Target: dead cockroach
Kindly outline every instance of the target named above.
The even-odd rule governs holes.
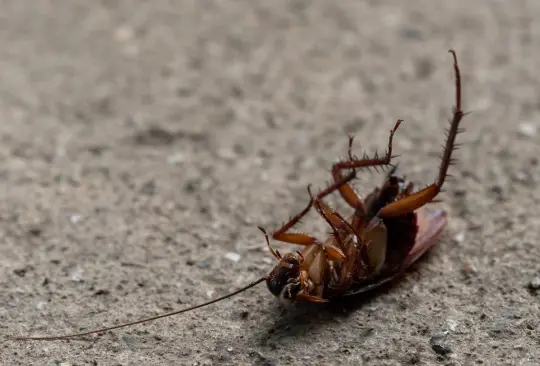
[[[363,200],[348,183],[356,177],[356,171],[362,168],[392,166],[392,139],[402,120],[398,120],[390,133],[387,152],[383,158],[378,156],[358,158],[352,155],[353,138],[349,139],[348,159],[333,164],[332,172],[334,183],[316,195],[312,195],[308,185],[310,200],[306,208],[272,234],[273,239],[302,246],[302,250],[281,256],[279,252],[270,247],[269,238],[264,228],[258,227],[264,233],[270,252],[279,262],[269,274],[238,290],[208,302],[170,313],[101,329],[69,335],[41,337],[19,337],[15,340],[59,340],[88,335],[143,323],[197,309],[231,297],[264,282],[272,294],[286,300],[294,301],[325,302],[340,296],[359,294],[373,289],[396,278],[435,244],[447,223],[446,213],[441,210],[429,210],[424,207],[434,201],[444,184],[449,166],[453,163],[452,153],[456,148],[455,139],[460,130],[459,125],[464,114],[461,108],[461,84],[460,73],[455,52],[450,50],[453,57],[456,89],[456,102],[446,140],[437,179],[434,183],[418,191],[413,191],[413,186],[402,178],[395,176],[395,165],[383,183]],[[332,229],[332,234],[323,242],[308,234],[289,231],[309,212],[313,206]],[[346,218],[325,204],[322,199],[337,190],[354,212],[350,217]],[[342,173],[349,170],[347,176]]]

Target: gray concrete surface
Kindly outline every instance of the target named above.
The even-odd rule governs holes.
[[[263,285],[226,302],[188,314],[73,342],[1,342],[0,362],[4,365],[306,365],[310,364],[421,365],[536,365],[540,363],[539,309],[540,279],[540,192],[540,74],[537,67],[540,59],[540,2],[536,1],[304,1],[38,1],[0,1],[0,327],[2,336],[52,334],[82,330],[153,315],[210,299],[268,273],[274,264],[256,224],[273,229],[307,202],[306,184],[324,187],[331,162],[346,154],[347,134],[355,134],[357,152],[384,150],[388,132],[397,118],[405,119],[394,144],[402,172],[416,182],[431,183],[435,177],[443,134],[453,103],[453,74],[447,48],[456,48],[462,67],[465,109],[474,112],[464,121],[458,165],[451,169],[455,177],[442,196],[450,217],[447,233],[433,252],[413,268],[402,281],[368,298],[337,305],[284,309]],[[355,184],[363,194],[380,182],[381,175],[366,173]],[[324,234],[327,229],[320,219],[312,215],[304,224],[305,230]],[[347,212],[337,197],[329,201]],[[241,260],[230,260],[226,253],[237,253]],[[294,247],[275,243],[284,252]]]

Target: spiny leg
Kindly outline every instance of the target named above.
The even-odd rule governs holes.
[[[369,159],[365,155],[363,159],[358,159],[352,155],[352,149],[353,137],[349,137],[349,146],[348,150],[349,160],[339,162],[333,165],[332,170],[332,174],[335,181],[340,181],[342,178],[342,171],[348,169],[374,167],[390,165],[392,157],[392,145],[394,133],[395,133],[402,121],[398,119],[394,127],[390,132],[387,151],[384,157],[381,158],[376,154],[373,158]],[[349,184],[344,184],[338,189],[341,195],[348,205],[355,209],[352,226],[356,228],[360,227],[366,214],[366,208],[362,199]]]
[[[267,245],[268,248],[272,255],[279,261],[282,259],[282,255],[280,254],[278,250],[274,250],[271,246],[270,244],[268,235],[265,229],[259,226],[258,225],[258,229],[261,230],[265,237],[265,238]]]
[[[319,193],[316,198],[320,200],[336,190],[339,190],[342,196],[356,211],[355,216],[360,219],[353,219],[353,223],[358,227],[361,220],[365,215],[365,208],[361,199],[347,182],[355,178],[356,174],[356,168],[381,166],[382,165],[389,165],[392,157],[392,145],[393,135],[403,120],[398,120],[390,133],[387,153],[384,158],[380,158],[376,155],[373,159],[364,158],[359,160],[352,156],[352,147],[353,137],[349,139],[349,160],[337,163],[333,165],[332,171],[334,183]],[[279,229],[271,235],[276,240],[293,244],[306,245],[317,243],[317,239],[311,236],[300,233],[288,233],[288,231],[302,219],[309,211],[314,203],[311,199],[307,206],[298,214],[293,217]],[[345,178],[341,172],[346,169],[353,169]],[[258,227],[264,232],[264,228]]]
[[[280,228],[272,234],[272,238],[276,240],[293,244],[303,245],[320,244],[320,243],[315,237],[301,233],[291,233],[287,232],[295,225],[298,224],[303,217],[307,214],[313,205],[313,196],[306,207],[299,213],[293,217]],[[355,178],[356,174],[355,170],[354,170],[340,180],[335,182],[317,194],[315,199],[321,199],[339,189],[343,184],[347,184],[351,180]],[[280,255],[269,246],[271,252],[275,257],[279,259],[276,254]],[[257,227],[264,233],[266,238],[268,239],[265,229],[259,226]]]
[[[337,215],[334,215],[333,211],[327,206],[319,199],[311,195],[311,192],[308,187],[308,191],[314,204],[316,211],[322,216],[332,229],[334,237],[339,246],[339,247],[334,246],[336,245],[326,243],[323,245],[323,249],[328,256],[332,259],[340,262],[345,260],[347,258],[343,252],[344,247],[339,231],[338,225],[341,227],[342,223],[340,219]]]
[[[380,210],[377,216],[384,218],[389,218],[403,215],[413,211],[432,201],[440,192],[447,176],[448,168],[456,161],[452,157],[453,151],[457,149],[455,142],[457,134],[464,131],[458,127],[465,114],[461,109],[461,78],[456,55],[454,51],[450,49],[454,61],[454,65],[456,92],[456,105],[453,111],[453,117],[450,123],[450,127],[447,131],[447,139],[441,161],[438,177],[435,183],[428,186],[421,190],[389,204]]]
[[[339,162],[333,165],[332,171],[334,183],[319,193],[316,197],[319,200],[338,189],[341,195],[349,205],[355,209],[355,216],[353,220],[354,227],[359,227],[365,216],[366,212],[362,199],[356,193],[348,183],[348,182],[356,177],[356,168],[373,167],[385,165],[389,165],[392,157],[392,145],[393,135],[403,120],[398,120],[393,128],[390,132],[388,147],[385,157],[380,158],[376,154],[374,158],[356,159],[352,154],[352,146],[353,138],[349,138],[349,147],[348,151],[349,157],[348,161]],[[276,240],[289,243],[303,245],[308,245],[318,243],[317,239],[311,236],[300,233],[288,233],[288,231],[302,219],[309,211],[313,204],[313,198],[304,209],[300,213],[293,217],[280,228],[271,235]],[[346,169],[353,169],[345,178],[341,172]],[[266,232],[262,227],[257,227],[263,232],[266,236]],[[273,255],[277,257],[275,252],[270,248]]]
[[[345,231],[353,235],[357,238],[357,242],[361,244],[361,237],[358,231],[353,227],[351,223],[346,219],[338,212],[332,209],[321,200],[315,200],[315,206],[318,212],[327,222],[330,225],[337,240],[338,244],[340,244],[342,249],[344,249],[343,243],[339,234],[340,231]]]
[[[328,206],[321,198],[315,197],[311,194],[310,186],[308,186],[308,192],[317,212],[326,220],[336,235],[339,231],[345,229],[344,224],[340,218],[335,211]]]

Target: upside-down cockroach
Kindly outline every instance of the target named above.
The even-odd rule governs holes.
[[[435,244],[447,223],[446,213],[441,210],[429,210],[424,207],[434,201],[444,184],[449,166],[454,162],[452,154],[456,147],[455,138],[462,129],[458,128],[464,114],[461,108],[461,79],[456,54],[450,50],[453,57],[456,91],[456,102],[447,135],[438,175],[435,183],[415,192],[412,184],[395,175],[395,167],[392,163],[392,141],[395,133],[402,121],[398,120],[390,133],[387,150],[384,157],[375,156],[371,158],[365,156],[361,159],[352,154],[353,138],[349,138],[348,158],[332,165],[333,184],[314,196],[308,187],[310,200],[305,209],[291,219],[271,235],[274,240],[303,246],[302,250],[283,255],[271,248],[268,235],[264,229],[259,227],[264,234],[269,250],[278,262],[274,269],[267,275],[238,290],[208,302],[177,311],[132,322],[77,334],[43,337],[17,337],[16,340],[59,340],[88,335],[134,325],[178,314],[206,306],[227,299],[265,281],[271,293],[283,299],[292,301],[327,302],[337,297],[362,293],[378,287],[398,277],[413,263]],[[363,168],[393,166],[382,186],[375,189],[363,200],[349,184],[356,176],[356,171]],[[312,208],[326,221],[332,233],[326,240],[320,241],[313,236],[290,231]],[[323,199],[336,190],[354,211],[350,217],[346,218],[326,205]]]

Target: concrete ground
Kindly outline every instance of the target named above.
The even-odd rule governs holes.
[[[398,1],[202,1],[37,1],[5,0],[0,2],[0,331],[3,336],[54,334],[89,329],[181,308],[216,297],[268,273],[275,264],[256,225],[273,229],[307,202],[306,184],[324,187],[332,161],[346,154],[347,134],[356,135],[356,152],[385,150],[388,132],[398,117],[406,120],[396,135],[395,152],[400,155],[400,171],[418,183],[431,183],[436,175],[445,129],[455,99],[449,47],[457,51],[463,75],[464,109],[474,112],[462,122],[466,132],[458,136],[462,145],[441,205],[449,212],[449,227],[437,247],[399,282],[366,298],[338,304],[284,309],[263,284],[232,299],[195,312],[76,341],[0,343],[1,365],[305,365],[309,364],[392,365],[540,365],[540,189],[540,72],[540,1],[524,1]],[[381,181],[382,174],[365,172],[355,185],[364,194]],[[324,234],[328,227],[314,214],[304,224],[305,230]],[[349,213],[337,197],[328,201]],[[295,247],[274,243],[283,253]]]

